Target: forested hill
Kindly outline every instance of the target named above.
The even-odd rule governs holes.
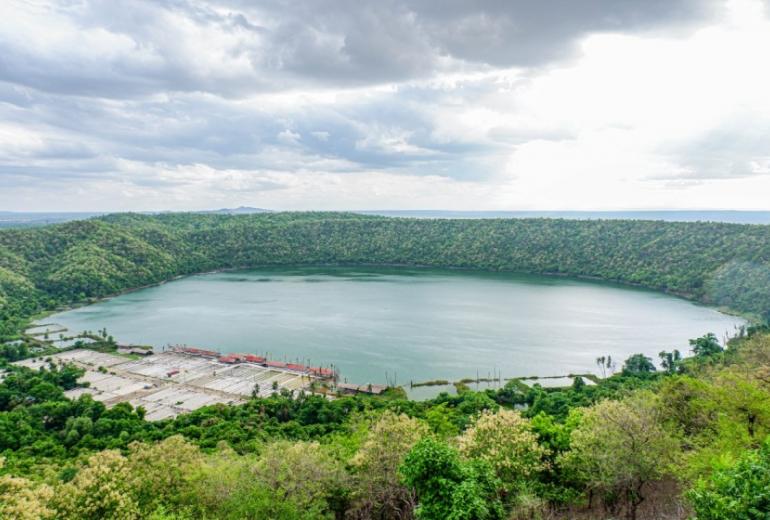
[[[247,215],[164,214],[156,216],[121,214],[36,228],[0,230],[0,319],[8,333],[14,326],[14,320],[46,307],[107,295],[181,275],[217,269],[277,264],[397,264],[589,276],[672,292],[706,303],[724,306],[768,319],[770,315],[770,226],[649,221],[530,219],[441,220],[388,218],[341,213],[279,213]]]

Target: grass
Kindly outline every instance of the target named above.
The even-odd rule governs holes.
[[[410,381],[410,387],[413,388],[421,387],[436,386],[445,386],[451,384],[449,381],[440,379],[433,380],[422,382],[414,383]]]

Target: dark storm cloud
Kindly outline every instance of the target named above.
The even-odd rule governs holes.
[[[326,0],[304,1],[277,0],[260,3],[256,10],[251,2],[223,2],[228,8],[241,9],[256,20],[265,17],[276,22],[259,28],[267,44],[265,51],[253,53],[254,62],[307,79],[313,79],[334,84],[395,81],[424,76],[443,67],[442,59],[451,58],[474,65],[505,67],[539,65],[571,53],[574,42],[587,33],[606,31],[628,32],[677,26],[712,16],[718,9],[719,2],[708,0],[540,0],[492,0],[469,2],[465,0],[384,0],[376,2],[363,2],[356,0]]]
[[[362,101],[333,106],[272,107],[244,106],[218,97],[195,93],[179,94],[167,99],[122,100],[90,99],[77,96],[61,96],[0,83],[0,118],[5,123],[26,127],[38,137],[34,145],[13,153],[7,150],[0,157],[0,169],[7,174],[13,173],[25,182],[68,178],[75,182],[87,178],[102,178],[122,169],[121,160],[156,168],[202,165],[218,170],[260,170],[292,172],[302,170],[334,171],[339,173],[384,170],[421,175],[442,175],[457,178],[482,178],[491,174],[492,169],[481,169],[473,163],[495,146],[470,142],[438,141],[433,138],[430,112],[419,107],[429,93],[419,89],[384,94]],[[151,174],[141,177],[129,171],[122,171],[126,181],[148,186]]]
[[[3,38],[0,31],[0,79],[58,93],[121,98],[163,91],[204,91],[229,96],[315,84],[334,87],[396,82],[463,67],[531,67],[570,55],[576,40],[588,33],[606,31],[628,32],[680,26],[713,14],[716,8],[713,0],[546,0],[537,1],[387,0],[366,3],[359,0],[268,0],[260,2],[221,0],[198,2],[181,0],[143,1],[92,0],[54,3],[41,14],[68,21],[69,27],[56,29],[71,32],[73,47],[40,52],[39,45],[28,45],[23,39]]]
[[[569,52],[574,41],[587,33],[608,31],[629,32],[689,23],[714,14],[718,3],[699,0],[672,1],[662,0],[639,1],[635,0],[548,0],[535,2],[524,0],[494,0],[476,3],[459,0],[439,2],[424,0],[412,4],[439,48],[459,59],[499,66],[532,66],[555,59]]]
[[[196,186],[196,174],[208,182],[204,190],[280,190],[299,178],[330,173],[346,176],[391,173],[422,178],[441,176],[453,181],[490,181],[504,173],[511,154],[535,141],[549,144],[577,140],[584,124],[579,114],[571,122],[539,108],[536,81],[576,57],[586,36],[598,33],[682,35],[720,16],[722,0],[378,0],[37,0],[8,0],[0,4],[0,105],[0,183],[8,194],[15,187],[55,192],[52,186],[106,183],[105,198],[136,186],[163,190],[181,185]],[[684,170],[683,178],[739,177],[764,169],[761,146],[768,136],[751,134],[749,121],[660,152]],[[614,71],[598,71],[597,83]],[[560,96],[558,89],[543,96]]]

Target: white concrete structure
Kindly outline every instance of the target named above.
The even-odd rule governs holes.
[[[213,359],[172,352],[166,352],[134,360],[125,356],[102,353],[85,349],[76,349],[48,356],[20,361],[15,364],[35,369],[50,363],[59,364],[72,363],[87,370],[81,381],[90,383],[89,388],[76,388],[65,393],[71,399],[87,393],[108,406],[127,401],[135,407],[142,406],[146,411],[146,419],[151,420],[165,419],[211,404],[238,404],[248,400],[258,383],[260,397],[268,396],[277,389],[284,389],[295,392],[309,387],[314,377],[282,369],[270,368],[251,363],[225,364]]]

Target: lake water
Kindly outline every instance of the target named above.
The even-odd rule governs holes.
[[[721,338],[744,321],[672,296],[645,290],[554,277],[390,268],[284,268],[217,273],[193,276],[120,296],[97,304],[61,313],[46,320],[60,323],[74,331],[106,329],[121,342],[153,345],[186,344],[228,352],[267,353],[271,358],[338,367],[343,378],[355,383],[407,383],[435,379],[455,380],[498,373],[503,377],[561,375],[578,372],[596,372],[594,361],[599,355],[610,355],[619,363],[633,353],[644,352],[657,362],[657,352],[675,348],[688,352],[688,340],[711,331]]]

